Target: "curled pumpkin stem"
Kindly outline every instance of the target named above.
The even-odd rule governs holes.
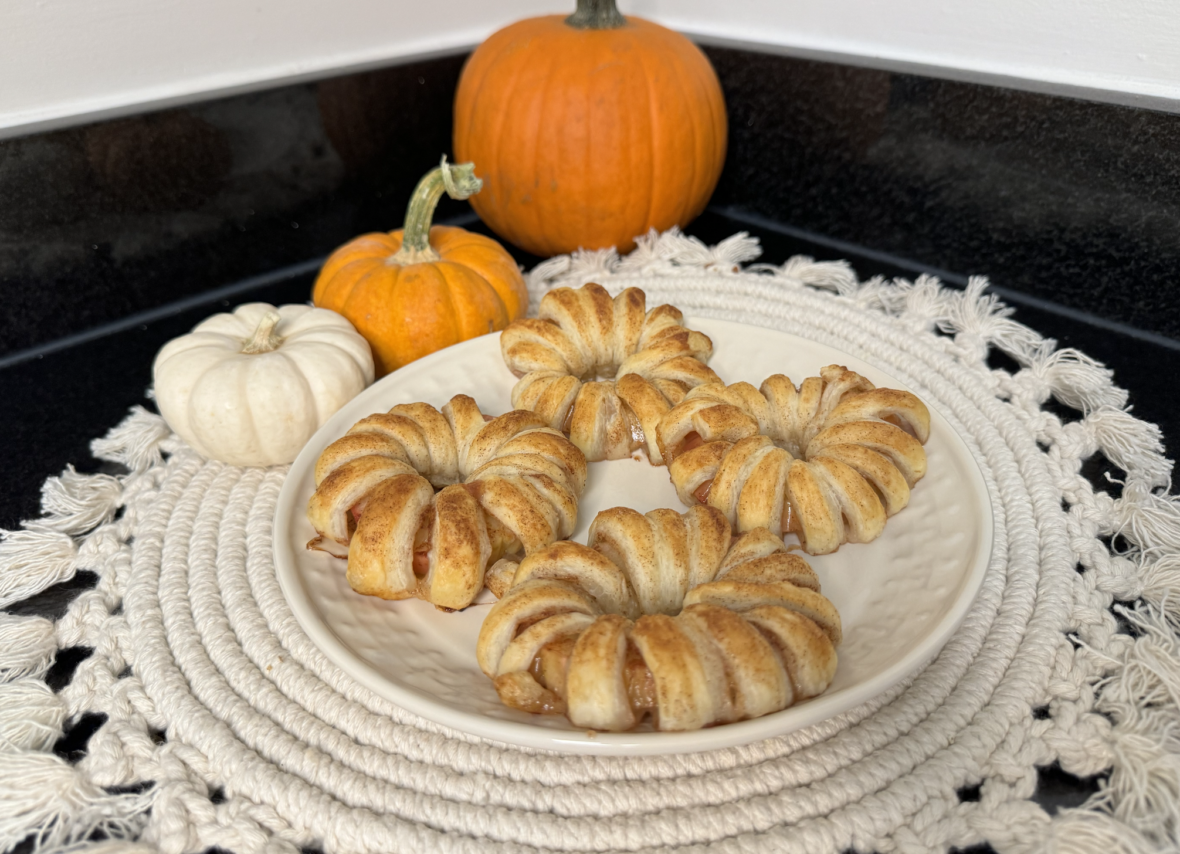
[[[246,341],[241,351],[244,354],[258,354],[270,352],[278,348],[284,339],[276,333],[276,328],[282,317],[276,311],[268,311],[261,319],[251,338]]]
[[[466,199],[482,189],[483,181],[475,175],[473,163],[449,164],[444,154],[439,166],[425,175],[414,190],[408,205],[405,219],[402,245],[398,252],[389,258],[388,263],[404,265],[437,261],[440,257],[429,244],[429,236],[435,209],[444,192],[452,198],[459,200]]]

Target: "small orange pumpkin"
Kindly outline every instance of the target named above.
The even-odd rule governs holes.
[[[462,73],[455,100],[454,149],[457,159],[477,161],[488,172],[485,190],[471,203],[480,216],[498,235],[531,252],[545,256],[586,248],[616,247],[629,252],[637,235],[687,224],[703,210],[717,182],[725,159],[727,124],[723,94],[713,68],[702,52],[684,36],[649,21],[620,15],[613,0],[579,0],[575,15],[528,18],[496,32],[473,52]]]
[[[447,346],[504,328],[527,311],[528,297],[522,273],[513,258],[495,240],[454,227],[430,226],[434,211],[443,191],[460,200],[479,192],[483,182],[475,176],[473,163],[449,165],[444,155],[440,166],[426,175],[417,186],[407,208],[404,230],[363,235],[338,248],[328,259],[313,286],[313,304],[338,312],[352,323],[372,347],[377,377]]]

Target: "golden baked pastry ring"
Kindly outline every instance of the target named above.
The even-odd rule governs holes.
[[[681,310],[666,304],[647,309],[645,292],[629,287],[613,298],[599,285],[591,282],[578,289],[558,288],[548,292],[541,300],[537,317],[514,321],[501,333],[500,346],[505,365],[519,378],[512,391],[512,408],[534,411],[552,427],[564,431],[590,461],[625,458],[641,447],[655,466],[664,463],[655,437],[659,420],[695,386],[721,381],[707,365],[713,346],[707,335],[684,327]]]
[[[531,713],[564,713],[575,726],[618,732],[634,728],[650,713],[657,730],[688,730],[766,715],[823,692],[833,679],[842,632],[837,609],[821,594],[819,580],[805,560],[787,551],[781,539],[765,528],[754,529],[731,544],[730,522],[714,507],[697,506],[682,514],[662,508],[643,514],[622,506],[601,511],[590,526],[588,545],[563,541],[531,554],[518,564],[512,584],[485,619],[476,645],[479,663],[507,705]]]
[[[391,410],[362,418],[320,454],[315,465],[316,489],[308,502],[306,515],[318,534],[307,546],[347,558],[347,581],[356,592],[388,599],[421,598],[449,611],[467,607],[484,587],[486,570],[507,553],[534,551],[573,532],[577,517],[577,497],[585,486],[586,466],[583,454],[531,412],[514,411],[493,419],[482,414],[472,397],[457,394],[440,410],[421,402],[394,405]]]
[[[926,474],[927,462],[923,446],[931,434],[928,408],[911,392],[874,386],[867,378],[840,365],[828,365],[796,387],[786,375],[773,374],[757,388],[744,381],[730,385],[704,384],[693,389],[660,420],[656,435],[681,501],[690,506],[703,502],[722,511],[738,533],[765,526],[776,534],[796,534],[803,549],[811,554],[831,554],[845,542],[868,543],[880,536],[888,519],[909,504],[911,488]]]

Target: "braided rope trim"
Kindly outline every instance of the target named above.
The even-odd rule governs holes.
[[[85,568],[100,578],[58,622],[0,614],[0,841],[4,849],[35,833],[43,850],[60,850],[102,833],[163,851],[290,851],[315,843],[329,851],[648,850],[704,846],[721,851],[937,851],[988,841],[999,850],[1149,851],[1180,844],[1180,508],[1170,495],[1159,429],[1132,418],[1107,369],[1017,324],[976,278],[965,292],[942,288],[935,280],[858,282],[847,265],[795,257],[781,267],[740,267],[757,256],[757,243],[741,233],[713,247],[673,232],[646,237],[629,257],[587,251],[545,262],[528,277],[533,307],[550,287],[598,281],[614,292],[632,284],[691,313],[769,326],[831,344],[881,366],[941,409],[973,448],[993,495],[997,541],[987,579],[967,619],[937,659],[912,680],[850,712],[789,736],[711,753],[645,758],[573,757],[509,748],[448,731],[385,702],[334,668],[300,631],[277,586],[271,556],[271,520],[285,469],[237,469],[201,459],[142,408],[93,447],[95,455],[128,466],[125,476],[64,474],[43,487],[45,516],[0,540],[0,606],[21,600]],[[1055,762],[1080,777],[1111,769],[1109,778],[1087,808],[1049,816],[1031,800],[1038,766]],[[81,762],[71,767],[48,751],[66,723],[89,711],[108,715]],[[69,686],[55,696],[42,681],[57,648],[93,646]],[[1081,475],[1081,462],[1099,451],[1126,473],[1119,498],[1097,490]],[[992,346],[1023,366],[1015,374],[987,367]],[[1067,422],[1043,408],[1051,396],[1083,415]],[[955,789],[980,783],[978,802],[959,802]],[[1112,605],[1136,633],[1120,633]]]

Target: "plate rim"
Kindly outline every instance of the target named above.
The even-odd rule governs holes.
[[[293,508],[300,506],[295,489],[327,437],[338,431],[342,412],[359,399],[368,395],[396,371],[376,381],[334,413],[308,441],[289,468],[277,497],[272,527],[272,557],[280,589],[299,626],[318,649],[350,678],[397,706],[432,723],[505,745],[570,754],[645,756],[702,752],[739,746],[792,732],[852,710],[889,689],[933,661],[962,623],[978,595],[991,562],[995,536],[994,497],[973,450],[936,403],[931,409],[945,424],[950,440],[970,462],[969,474],[983,507],[979,539],[962,591],[947,612],[910,653],[868,679],[832,694],[825,694],[762,717],[685,732],[636,732],[614,733],[556,729],[461,711],[388,679],[343,642],[323,620],[319,619],[300,575],[290,541]],[[874,364],[872,360],[846,352],[831,345],[781,330],[703,316],[688,319],[776,333],[826,347],[865,363],[893,378],[891,372]],[[454,357],[454,349],[477,346],[498,331],[439,350],[401,369],[426,370],[443,356]]]

